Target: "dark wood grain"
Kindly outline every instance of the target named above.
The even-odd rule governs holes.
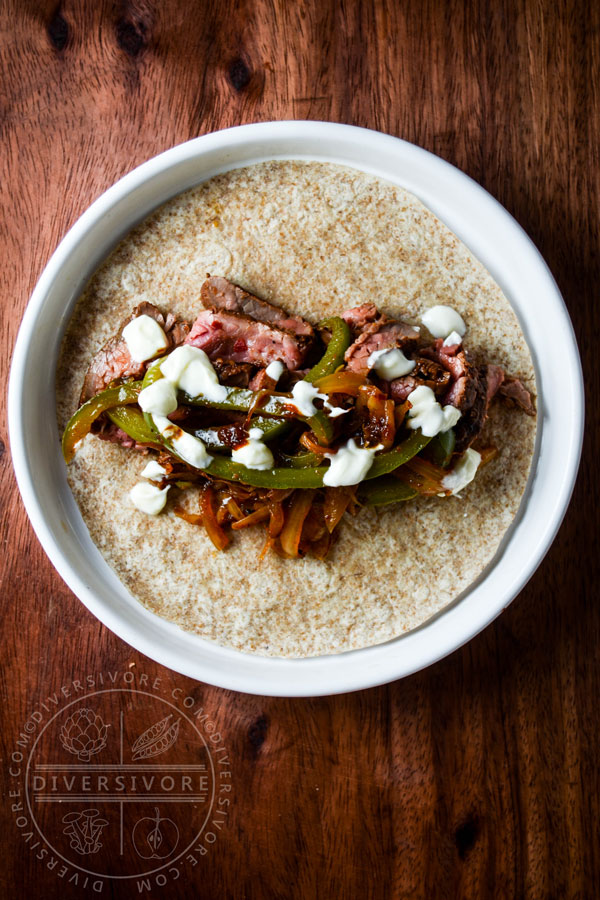
[[[237,695],[172,674],[129,648],[96,621],[62,583],[40,548],[24,513],[12,475],[4,409],[0,421],[2,588],[2,755],[6,765],[28,716],[49,693],[89,673],[129,671],[159,677],[165,691],[180,687],[208,711],[228,746],[234,792],[228,821],[212,851],[153,896],[213,898],[592,898],[600,896],[599,722],[598,405],[600,118],[600,5],[520,0],[514,2],[274,0],[102,1],[15,0],[2,5],[0,40],[0,157],[2,161],[0,359],[3,380],[26,300],[58,240],[97,195],[135,165],[179,141],[237,123],[284,118],[328,119],[381,129],[430,149],[474,177],[510,210],[543,252],[567,302],[581,348],[588,387],[588,417],[583,465],[571,508],[546,560],[511,607],[469,645],[428,670],[386,687],[335,698],[284,700]],[[1,888],[3,898],[95,896],[37,860],[15,824],[4,769]],[[100,895],[127,898],[138,893],[132,883],[111,881]],[[135,696],[121,700],[137,728]],[[551,351],[560,367],[560,335]]]

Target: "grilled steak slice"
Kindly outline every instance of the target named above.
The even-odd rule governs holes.
[[[467,386],[465,382],[458,383],[470,374],[473,366],[467,353],[459,344],[451,347],[444,347],[442,339],[437,339],[432,347],[423,348],[420,352],[422,357],[437,363],[450,373],[452,382],[443,403],[454,405],[461,409],[466,408],[467,394]]]
[[[522,409],[525,413],[532,416],[535,415],[535,408],[531,399],[531,395],[523,385],[520,380],[506,375],[504,371],[500,366],[494,365],[488,365],[487,370],[488,382],[487,395],[488,405],[497,393],[504,398],[509,405],[515,405]]]
[[[311,341],[310,337],[303,335],[296,335],[277,327],[260,322],[238,313],[210,309],[200,312],[185,342],[204,350],[211,359],[222,358],[238,363],[247,363],[263,367],[276,360],[281,360],[288,369],[296,369],[301,365],[308,351]]]
[[[239,313],[260,322],[272,325],[295,334],[312,338],[314,334],[313,326],[299,316],[290,316],[284,310],[261,299],[244,290],[223,277],[209,277],[201,287],[201,299],[203,306],[207,309]]]
[[[460,345],[445,347],[442,339],[438,339],[432,348],[426,348],[421,351],[423,356],[438,363],[451,374],[452,382],[446,394],[440,402],[444,405],[453,405],[461,411],[461,417],[454,429],[456,441],[455,452],[460,453],[467,449],[475,440],[481,431],[485,422],[489,403],[488,396],[488,387],[487,366],[478,366],[473,363],[468,354]]]
[[[371,303],[367,303],[360,306],[348,310],[342,313],[342,317],[350,327],[354,334],[360,334],[368,325],[372,323],[380,317],[379,311],[375,305]]]
[[[484,426],[487,415],[489,404],[487,398],[487,366],[474,366],[469,363],[467,371],[455,384],[449,394],[459,385],[459,390],[456,391],[455,402],[446,400],[461,409],[462,414],[455,428],[455,452],[460,453],[465,451],[476,440]]]
[[[147,451],[150,445],[137,442],[111,421],[103,418],[99,420],[97,425],[93,430],[97,437],[107,442],[119,444],[127,449],[134,449],[138,451]]]
[[[499,388],[500,395],[510,403],[519,407],[527,414],[531,416],[535,416],[535,409],[530,394],[518,379],[506,376]]]
[[[178,322],[171,313],[166,317],[154,306],[146,301],[134,308],[130,316],[121,323],[117,334],[108,341],[95,355],[86,374],[80,398],[80,405],[104,389],[117,378],[139,378],[146,372],[147,362],[137,362],[132,360],[126,343],[122,336],[122,330],[132,320],[142,315],[150,316],[162,327],[169,339],[169,349],[177,346],[184,342],[190,327],[187,322]]]
[[[487,370],[487,400],[488,405],[497,393],[505,378],[505,374],[502,367],[495,365],[488,365]]]
[[[390,396],[397,402],[404,402],[410,393],[419,385],[424,385],[431,388],[438,398],[447,392],[451,378],[451,373],[434,360],[418,357],[415,360],[416,366],[410,374],[397,378],[390,382]]]
[[[345,353],[344,359],[349,370],[361,374],[366,374],[369,370],[368,359],[374,351],[397,348],[404,349],[412,349],[416,346],[419,336],[419,330],[399,321],[390,320],[385,316],[381,316],[377,319],[366,323],[362,331],[358,337]]]
[[[472,365],[469,359],[465,357],[463,366],[458,377],[455,377],[443,401],[447,405],[453,405],[464,413],[471,405],[474,401],[475,397],[475,371],[476,367]],[[487,383],[486,385],[486,394],[487,392]]]
[[[493,364],[480,366],[474,364],[466,351],[457,346],[444,347],[443,342],[440,338],[432,348],[421,350],[423,356],[437,362],[451,373],[452,381],[450,388],[441,402],[455,406],[462,412],[461,418],[455,427],[455,452],[463,452],[473,443],[480,433],[487,417],[490,402],[496,394],[502,395],[531,415],[535,414],[530,395],[518,379],[507,377],[501,367]]]

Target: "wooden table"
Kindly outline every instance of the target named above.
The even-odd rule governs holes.
[[[598,424],[598,284],[600,7],[597,3],[505,2],[279,0],[171,0],[87,0],[17,0],[3,4],[1,48],[2,234],[2,373],[5,377],[21,314],[46,261],[61,237],[94,198],[135,165],[178,142],[219,128],[252,121],[301,118],[326,119],[375,128],[417,143],[457,165],[490,191],[521,223],[545,256],[570,309],[590,387],[586,450],[573,502],[553,547],[531,582],[505,613],[466,647],[425,671],[391,685],[346,696],[308,700],[267,699],[224,691],[175,675],[134,651],[96,621],[57,576],[31,530],[13,479],[4,411],[2,415],[2,572],[3,704],[2,897],[152,896],[218,898],[590,898],[600,896],[599,787]],[[27,752],[48,718],[40,704],[63,686],[97,673],[121,673],[114,714],[127,712],[135,734],[144,726],[140,675],[161,680],[152,690],[185,698],[204,709],[226,745],[233,789],[227,819],[208,851],[146,888],[133,881],[104,880],[100,888],[43,857],[21,819],[9,762],[29,721]],[[125,871],[133,872],[140,859],[126,854]],[[560,367],[560,336],[550,351]],[[100,849],[100,865],[111,865]]]

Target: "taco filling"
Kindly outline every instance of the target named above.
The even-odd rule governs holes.
[[[201,637],[243,652],[286,657],[303,657],[342,652],[387,641],[424,623],[462,595],[492,562],[520,508],[534,456],[537,420],[534,414],[535,373],[525,336],[506,296],[483,265],[434,213],[401,187],[352,168],[318,162],[278,160],[221,173],[167,201],[125,236],[93,275],[76,303],[62,345],[56,380],[58,434],[63,435],[68,482],[91,540],[127,591],[152,612]]]
[[[480,440],[491,402],[498,398],[531,416],[536,415],[528,389],[497,365],[473,362],[464,344],[466,322],[451,306],[436,305],[422,317],[423,329],[389,317],[370,302],[314,324],[248,292],[224,277],[208,277],[201,287],[202,308],[194,321],[182,321],[147,302],[137,306],[92,360],[84,380],[79,407],[63,433],[64,460],[71,462],[80,441],[89,433],[151,458],[140,473],[142,478],[129,492],[130,501],[142,514],[159,515],[169,501],[175,514],[190,524],[203,527],[216,549],[225,550],[235,532],[252,527],[266,530],[261,559],[270,549],[283,558],[327,557],[346,513],[356,517],[362,507],[405,503],[422,494],[443,500],[462,491],[476,476],[479,467],[494,458],[497,448]],[[197,510],[183,509],[176,498],[193,485],[199,489]]]

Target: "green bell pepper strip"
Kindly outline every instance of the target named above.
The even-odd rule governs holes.
[[[373,506],[380,506],[409,500],[413,498],[417,495],[416,491],[408,485],[391,476],[383,476],[360,485],[358,491],[358,498],[364,505]]]
[[[325,353],[321,359],[305,376],[303,380],[309,383],[313,384],[326,375],[333,374],[344,361],[344,353],[353,340],[348,324],[340,317],[331,317],[318,324],[320,329],[327,328],[331,333],[331,337]],[[330,419],[323,410],[319,410],[312,416],[305,420],[317,437],[318,441],[326,445],[330,442],[333,436],[333,428]],[[305,465],[314,465],[314,461]],[[303,465],[299,461],[297,465]]]
[[[206,472],[213,477],[227,481],[232,481],[257,487],[285,489],[296,488],[316,489],[323,486],[323,478],[329,467],[307,468],[275,468],[268,470],[253,470],[224,457],[215,457]]]
[[[118,406],[106,412],[109,419],[130,437],[138,443],[157,443],[156,435],[154,430],[150,429],[145,420],[142,412],[137,408],[133,406]]]
[[[284,466],[292,468],[297,468],[318,467],[323,460],[321,455],[308,451],[290,455],[283,453],[279,450],[279,456]]]
[[[294,488],[315,489],[323,487],[323,478],[329,467],[307,468],[296,469],[279,467],[268,470],[252,470],[227,458],[215,456],[206,473],[215,478],[235,482],[252,486],[273,489],[289,489]]]
[[[297,468],[288,468],[278,467],[267,470],[256,470],[250,469],[225,457],[215,456],[207,468],[200,470],[215,478],[237,482],[257,487],[284,489],[297,488],[316,489],[324,486],[323,478],[328,470],[328,466]],[[420,431],[415,431],[401,444],[392,450],[384,452],[374,458],[373,463],[366,476],[367,481],[391,472],[408,461],[425,447],[431,439],[422,435]],[[177,458],[182,459],[169,441],[160,434],[159,439]]]
[[[401,443],[393,449],[375,456],[373,464],[369,470],[365,480],[370,480],[379,476],[388,474],[407,462],[423,450],[431,440],[431,438],[423,435],[420,430],[415,430],[412,434]]]
[[[256,400],[257,393],[248,389],[223,385],[228,394],[223,401],[216,401],[210,400],[201,395],[193,397],[183,392],[183,401],[186,405],[199,406],[229,411],[246,412],[251,409]],[[294,401],[292,395],[280,394],[269,394],[257,410],[257,415],[291,419],[298,418],[308,421],[308,417],[304,417],[298,414],[293,406]]]
[[[285,489],[294,487],[303,488],[314,488],[323,487],[323,478],[328,470],[328,466],[298,469],[278,468],[263,471],[251,470],[226,458],[215,458],[206,471],[213,477],[236,481],[254,486]],[[427,445],[431,439],[422,435],[420,431],[416,431],[395,449],[382,453],[376,457],[364,480],[371,480],[381,475],[387,474],[407,462]]]
[[[90,432],[93,422],[103,413],[112,408],[136,403],[141,389],[141,382],[130,382],[115,387],[106,389],[97,394],[81,406],[71,418],[66,427],[62,439],[62,451],[66,463],[71,462],[76,452],[76,445]]]
[[[326,444],[333,438],[333,426],[330,419],[321,411],[310,417],[301,416],[295,410],[293,396],[284,394],[270,394],[257,410],[261,417],[272,416],[278,418],[288,419],[298,418],[307,423],[313,430],[319,442]],[[246,412],[252,408],[257,399],[257,392],[242,388],[233,387],[224,385],[228,393],[224,400],[218,402],[206,399],[202,396],[192,397],[183,392],[184,403],[188,405],[206,407],[230,411]],[[143,381],[144,388],[163,377],[159,367],[164,358],[148,368]],[[262,428],[265,440],[270,439],[270,432]],[[277,433],[282,433],[280,428]]]
[[[333,427],[330,419],[321,411],[310,417],[303,416],[297,412],[292,395],[278,394],[270,394],[256,411],[262,416],[272,416],[276,418],[291,419],[299,419],[309,425],[320,443],[327,444],[333,439]],[[210,401],[201,396],[191,397],[184,393],[184,403],[192,406],[196,405],[225,410],[245,412],[251,409],[256,399],[256,392],[247,389],[225,386],[228,392],[226,399],[221,402]]]
[[[160,369],[161,362],[165,362],[166,356],[158,359],[149,366],[144,375],[142,382],[142,390],[164,377]]]
[[[275,422],[271,419],[264,417],[258,416],[252,418],[249,428],[257,428],[264,433],[260,439],[266,442],[286,432],[289,426],[287,421]],[[197,438],[203,441],[206,446],[209,450],[222,451],[231,450],[231,445],[222,441],[219,436],[219,431],[223,428],[229,427],[226,425],[221,427],[213,426],[194,430],[193,434]]]
[[[319,329],[328,329],[332,334],[323,357],[305,376],[304,380],[313,383],[325,376],[334,373],[338,367],[344,363],[344,354],[352,342],[351,330],[345,320],[340,317],[331,317],[319,323]]]
[[[428,448],[427,455],[433,463],[443,468],[447,468],[450,463],[456,442],[454,430],[452,428],[447,431],[438,433],[431,442]]]

